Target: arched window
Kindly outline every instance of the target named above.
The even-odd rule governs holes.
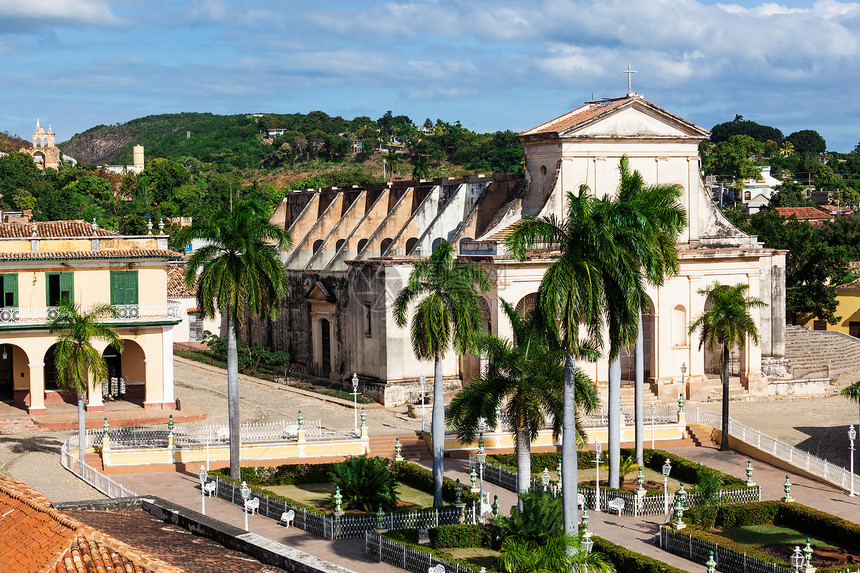
[[[346,243],[346,240],[345,239],[341,239],[336,242],[335,249],[336,251],[340,251],[342,246]]]
[[[416,237],[412,237],[406,240],[406,254],[407,256],[413,254],[412,252],[415,246],[418,242],[418,240]]]
[[[357,248],[358,253],[361,253],[364,249],[368,241],[368,239],[362,239],[358,241]]]
[[[681,305],[677,305],[673,308],[672,315],[672,342],[673,346],[688,346],[688,334],[687,317],[686,309]]]
[[[435,251],[436,249],[440,244],[442,240],[442,238],[435,238],[432,244],[432,251]]]
[[[380,250],[380,255],[385,255],[386,252],[390,246],[393,241],[394,240],[390,238],[386,238],[382,240]]]
[[[522,298],[517,304],[515,308],[517,314],[523,317],[527,313],[535,308],[537,299],[537,293],[531,293]]]

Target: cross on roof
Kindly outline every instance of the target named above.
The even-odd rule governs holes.
[[[631,82],[632,74],[637,73],[639,72],[631,70],[631,65],[629,64],[628,63],[627,70],[622,72],[622,73],[627,74],[628,89],[627,93],[629,94],[627,95],[632,95],[632,84]]]

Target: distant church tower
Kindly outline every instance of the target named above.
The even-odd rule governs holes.
[[[36,129],[32,138],[32,148],[23,148],[19,150],[32,156],[37,166],[41,169],[59,169],[60,151],[55,144],[55,135],[50,124],[48,130],[42,128],[38,119],[37,120]]]

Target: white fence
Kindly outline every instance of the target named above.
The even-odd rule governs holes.
[[[860,479],[856,474],[852,476],[849,470],[779,440],[729,418],[729,435],[762,451],[768,453],[794,467],[805,471],[827,482],[847,491],[851,489],[851,480],[854,479],[854,490],[860,492]],[[687,421],[717,428],[721,428],[721,412],[699,407],[694,407],[687,410]]]
[[[656,424],[677,423],[678,405],[674,402],[668,403],[653,403],[653,416],[650,404],[644,406],[644,424],[647,426],[653,423]],[[580,411],[580,418],[584,427],[606,427],[608,424],[608,412],[602,406],[598,411],[591,414],[586,414]],[[623,420],[625,425],[634,425],[635,421],[635,408],[622,408]]]
[[[81,460],[77,456],[77,434],[64,443],[61,449],[61,465],[65,468],[96,489],[111,498],[128,497],[135,497],[136,494],[98,471]]]
[[[315,512],[292,505],[285,501],[273,499],[266,495],[253,492],[251,496],[260,500],[259,514],[278,520],[284,512],[291,510],[295,512],[294,526],[314,534],[330,539],[342,539],[362,537],[368,531],[374,530],[380,526],[379,517],[374,515],[349,515],[337,516]],[[382,527],[389,530],[400,529],[426,528],[466,523],[476,523],[476,513],[473,507],[467,507],[462,511],[457,508],[431,509],[385,513],[382,519]],[[239,487],[230,482],[221,480],[215,477],[216,495],[220,498],[240,506],[244,503]]]
[[[703,564],[708,560],[710,552],[713,551],[717,570],[727,573],[795,573],[793,569],[779,566],[721,547],[714,543],[698,539],[668,527],[662,527],[660,534],[661,547],[667,551],[695,562]]]
[[[365,535],[365,551],[368,556],[414,573],[426,573],[428,569],[440,564],[444,567],[445,573],[472,573],[472,570],[457,563],[440,559],[432,554],[413,547],[384,538],[373,531],[368,531]]]
[[[640,498],[633,492],[622,492],[600,488],[600,506],[604,511],[611,499],[620,498],[625,502],[622,514],[634,516],[657,515],[664,514],[664,500],[663,495],[647,495]],[[484,463],[484,479],[488,482],[516,492],[516,473],[496,465]],[[727,490],[720,492],[720,500],[724,503],[733,503],[761,501],[761,490],[759,486],[754,486],[735,490]],[[596,496],[594,487],[578,485],[577,491],[584,496],[587,507],[591,508],[596,507]],[[700,504],[699,495],[693,491],[687,494],[687,507],[695,506]],[[543,486],[539,480],[532,478],[530,482],[530,489],[541,490]],[[470,456],[469,461],[470,466],[477,463],[475,459]],[[674,503],[675,494],[671,494],[670,509]]]

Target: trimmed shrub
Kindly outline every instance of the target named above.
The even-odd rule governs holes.
[[[412,463],[403,461],[391,463],[390,468],[396,479],[402,483],[423,491],[432,493],[434,489],[433,475],[432,471]],[[456,497],[455,493],[456,481],[444,476],[443,481],[443,500],[449,503],[455,503]],[[469,490],[470,484],[465,484],[461,483],[461,499],[463,503],[471,504],[474,501],[478,501],[479,494],[472,494]]]
[[[398,495],[395,476],[388,467],[389,463],[388,459],[379,457],[368,458],[364,456],[352,457],[341,463],[334,464],[329,478],[336,484],[340,486],[344,507],[350,509],[361,509],[367,512],[371,512],[380,505],[387,509],[391,508],[397,503]],[[332,493],[332,505],[334,505],[334,498]]]
[[[501,544],[500,529],[494,525],[465,524],[461,525],[442,526],[429,529],[430,546],[435,549],[450,548],[465,548],[478,547],[498,550]]]
[[[594,549],[604,555],[615,567],[618,572],[657,573],[684,573],[684,571],[676,568],[650,557],[634,552],[600,537],[593,536],[594,545]]]
[[[245,481],[250,485],[268,486],[302,484],[307,483],[320,483],[329,481],[329,476],[335,464],[295,464],[272,467],[268,466],[246,467],[240,468],[241,480]],[[221,477],[229,477],[229,469],[225,468],[215,470],[211,473],[217,474]]]

